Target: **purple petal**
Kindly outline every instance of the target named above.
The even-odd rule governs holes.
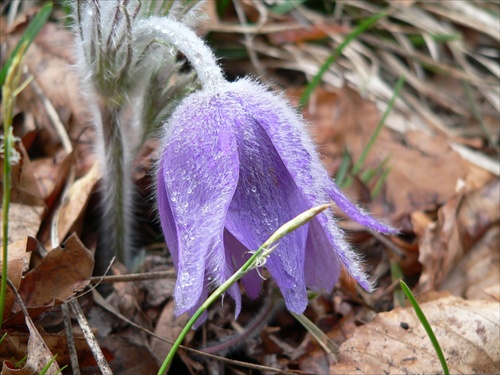
[[[346,198],[328,175],[320,160],[318,153],[301,117],[280,97],[267,91],[264,87],[247,79],[243,79],[234,83],[238,90],[242,92],[245,105],[252,113],[257,122],[261,124],[272,141],[278,153],[309,204],[315,206],[328,203],[330,197],[349,217],[361,224],[378,232],[395,234],[397,230],[381,223],[354,205]]]
[[[240,176],[236,190],[228,212],[226,227],[236,239],[241,242],[245,248],[255,250],[280,226],[308,208],[293,180],[278,155],[271,141],[262,127],[250,117],[243,114],[239,117],[234,119],[240,163]],[[307,224],[282,239],[277,249],[272,253],[267,262],[266,266],[278,285],[285,299],[288,309],[297,313],[303,313],[307,304],[307,300],[304,276],[304,259],[305,243],[307,235]]]
[[[241,295],[238,283],[234,283],[228,290],[228,294],[232,297],[235,302],[235,320],[237,319],[241,311]],[[225,229],[224,234],[224,243],[226,262],[226,268],[228,272],[226,279],[234,273],[235,269],[234,269],[230,251],[227,247],[226,236],[227,231]]]
[[[350,202],[334,182],[330,180],[329,187],[327,190],[329,196],[342,211],[353,220],[366,227],[381,233],[392,234],[397,234],[398,230],[382,223],[354,204]]]
[[[177,229],[173,218],[169,200],[166,192],[164,179],[160,177],[163,175],[163,163],[161,163],[159,167],[158,174],[160,176],[157,181],[158,184],[157,189],[157,202],[159,209],[160,220],[166,243],[176,270],[178,268],[178,250]]]
[[[200,297],[195,305],[188,310],[187,311],[189,316],[193,316],[199,308],[208,297],[208,287],[206,279],[205,278],[200,296]],[[203,313],[197,320],[193,326],[193,329],[196,329],[203,324],[206,320],[208,316],[208,312],[204,311]],[[178,306],[176,304],[175,315],[179,315],[182,314],[177,312]]]
[[[218,96],[202,92],[190,96],[176,109],[169,123],[169,134],[165,136],[166,144],[162,157],[159,179],[163,179],[163,185],[159,184],[165,191],[165,199],[169,200],[171,213],[177,228],[178,252],[178,277],[175,289],[175,295],[178,314],[187,311],[196,305],[202,293],[206,267],[207,274],[217,286],[231,275],[226,263],[223,242],[224,223],[227,210],[237,184],[239,163],[235,137],[230,131],[232,126],[220,111],[223,104]],[[161,212],[164,207],[158,207]],[[166,221],[165,226],[170,227]]]
[[[225,248],[230,251],[230,258],[235,269],[239,269],[251,256],[247,248],[244,247],[230,232],[226,230],[224,236],[224,240]],[[244,276],[240,280],[245,290],[248,297],[255,300],[260,294],[262,283],[262,279],[256,269],[252,269]]]
[[[332,245],[333,241],[329,241],[329,238],[318,219],[314,218],[310,223],[308,236],[306,245],[305,266],[305,273],[306,285],[311,289],[317,291],[322,291],[331,292],[340,275],[340,263]]]
[[[344,239],[344,233],[335,223],[335,219],[331,211],[325,211],[316,217],[318,221],[323,228],[323,232],[327,241],[331,244],[330,245],[335,251],[337,257],[351,275],[366,291],[373,291],[373,285],[368,279],[361,266],[361,262],[358,255],[353,251],[348,243]]]

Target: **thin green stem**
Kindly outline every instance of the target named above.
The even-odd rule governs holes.
[[[394,106],[396,100],[405,82],[405,77],[401,75],[396,85],[392,96],[383,115],[378,124],[374,132],[370,138],[361,155],[359,159],[355,165],[352,170],[352,174],[358,173],[364,163],[380,132],[385,123],[386,120],[391,111]]]
[[[12,133],[13,107],[14,108],[15,97],[14,92],[19,85],[21,72],[20,65],[29,43],[25,42],[17,51],[17,53],[10,61],[11,65],[7,71],[5,81],[2,88],[3,102],[4,133],[3,146],[3,186],[2,209],[2,275],[0,287],[0,329],[1,329],[4,314],[8,272],[8,237],[9,215],[11,196],[11,174],[13,161],[12,157],[15,152],[14,145],[14,137]]]
[[[437,339],[425,315],[421,309],[418,303],[414,297],[411,291],[407,285],[404,281],[400,281],[400,285],[411,304],[418,318],[425,330],[435,350],[441,364],[443,371],[445,375],[449,375],[449,370],[444,355]]]
[[[242,277],[253,268],[260,267],[275,248],[277,246],[271,246],[283,237],[311,220],[316,216],[331,206],[328,204],[309,209],[283,225],[275,232],[271,235],[267,241],[255,251],[245,264],[213,292],[193,315],[186,324],[171,348],[160,369],[158,375],[166,374],[179,347],[187,334],[201,315],[225,292]]]
[[[0,330],[2,326],[5,303],[8,269],[8,230],[10,202],[11,176],[11,163],[12,135],[11,131],[12,119],[13,95],[10,89],[11,77],[13,70],[9,70],[7,74],[6,84],[4,85],[2,90],[4,99],[3,107],[4,129],[3,160],[3,188],[2,211],[2,274],[0,290]]]
[[[8,232],[11,185],[12,156],[16,153],[14,146],[14,138],[12,131],[13,110],[16,96],[27,84],[19,84],[22,72],[21,65],[25,52],[40,30],[47,21],[52,11],[52,4],[47,4],[42,8],[29,25],[2,69],[0,73],[0,85],[2,85],[2,95],[3,101],[2,105],[4,128],[3,153],[3,185],[2,208],[2,264],[0,290],[0,329],[1,329],[4,316],[5,302],[7,288],[8,266]]]

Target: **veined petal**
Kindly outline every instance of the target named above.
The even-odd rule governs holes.
[[[177,279],[175,295],[177,305],[176,313],[180,314],[196,305],[202,292],[206,269],[209,277],[218,285],[227,278],[230,272],[226,266],[223,239],[224,224],[227,210],[238,182],[239,164],[235,138],[231,131],[232,126],[224,115],[224,103],[218,95],[203,92],[199,92],[185,99],[172,115],[165,140],[165,147],[161,158],[162,167],[158,178],[163,180],[165,195],[169,200],[171,212],[177,229],[178,250]]]
[[[269,137],[296,185],[301,192],[309,207],[329,203],[331,199],[338,204],[339,208],[346,211],[349,216],[372,229],[386,233],[396,233],[397,231],[379,222],[348,201],[331,179],[322,164],[314,144],[305,127],[302,119],[284,100],[269,92],[262,86],[247,79],[243,79],[234,83],[235,87],[241,95],[245,108],[252,113],[255,120],[262,126]],[[372,286],[361,269],[358,257],[350,248],[343,238],[343,232],[336,226],[332,212],[326,211],[316,217],[323,228],[326,238],[349,273],[367,290],[371,290]]]
[[[397,233],[397,230],[381,223],[348,200],[328,175],[326,170],[322,165],[314,144],[305,127],[302,118],[282,99],[267,91],[266,88],[247,79],[243,79],[234,83],[243,94],[245,107],[252,108],[254,117],[264,128],[290,173],[307,200],[313,206],[324,204],[328,202],[328,198],[332,199],[342,211],[355,221],[373,230],[384,233]]]
[[[246,248],[255,250],[280,226],[308,208],[306,203],[276,151],[271,141],[262,127],[249,114],[253,115],[254,111],[248,111],[234,118],[240,164],[240,171],[238,185],[229,208],[225,226],[237,240]],[[304,259],[305,243],[307,235],[307,224],[281,239],[278,247],[271,255],[267,261],[266,266],[278,285],[285,299],[288,309],[297,313],[303,313],[307,304],[307,300],[304,276]]]
[[[333,181],[329,180],[327,192],[330,197],[343,212],[352,219],[362,225],[378,232],[389,234],[397,234],[398,230],[382,223],[360,208],[356,205],[350,202],[347,198]]]
[[[340,262],[338,257],[334,250],[333,241],[325,231],[318,218],[314,218],[309,225],[309,231],[306,244],[305,265],[305,275],[306,285],[311,289],[317,291],[322,291],[331,292],[340,275]]]

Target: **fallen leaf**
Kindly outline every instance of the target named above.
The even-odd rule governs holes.
[[[489,229],[487,233],[477,242],[466,256],[453,268],[451,272],[443,282],[439,289],[449,291],[455,295],[470,299],[489,298],[483,291],[487,288],[500,285],[500,254],[498,250],[500,249],[500,225],[495,225]]]
[[[420,247],[419,261],[423,267],[422,273],[419,284],[419,291],[432,290],[438,288],[457,264],[485,234],[491,227],[500,221],[500,196],[498,192],[500,188],[500,181],[494,180],[482,188],[469,191],[465,188],[458,192],[444,205],[438,210],[438,220],[428,226],[422,238],[419,239]],[[482,269],[484,277],[488,272],[495,273],[499,266],[494,260],[496,256],[492,254],[487,263],[490,270]],[[497,237],[493,234],[489,238],[488,243],[476,247],[476,252],[482,247],[496,246]],[[467,288],[467,284],[462,287]],[[489,253],[486,248],[485,252]]]
[[[27,353],[30,334],[25,332],[15,332],[11,331],[7,336],[0,346],[0,361],[11,360],[14,358],[17,361],[21,360]],[[58,334],[48,333],[41,333],[42,338],[51,353],[57,354],[57,362],[61,367],[63,366],[70,365],[70,360],[66,335],[64,332]],[[92,361],[93,359],[92,354],[83,335],[75,331],[73,338],[80,363],[81,364],[85,361]]]
[[[29,316],[24,317],[30,333],[28,341],[26,364],[21,368],[16,368],[13,364],[8,361],[3,361],[2,372],[3,375],[28,375],[39,374],[54,357],[45,343],[43,339]],[[55,360],[46,370],[45,375],[55,375],[60,373],[59,366]]]
[[[11,191],[9,215],[9,243],[17,242],[24,239],[29,236],[36,236],[42,221],[42,217],[46,207],[39,190],[28,155],[21,142],[16,142],[16,150],[20,155],[20,161],[16,164],[12,165],[11,182]],[[0,180],[3,180],[3,156],[0,159]],[[0,187],[0,194],[3,194],[3,183]],[[0,233],[0,242],[4,234]]]
[[[429,338],[414,312],[412,307],[397,308],[390,312],[380,313],[369,323],[358,328],[353,337],[342,345],[337,356],[338,363],[330,367],[330,374],[430,373],[442,373],[442,368]],[[500,353],[498,345],[500,341],[500,306],[498,302],[482,300],[476,301],[469,301],[453,296],[447,296],[420,304],[431,326],[442,349],[451,373],[500,373]]]
[[[392,218],[398,220],[416,211],[432,210],[445,203],[454,194],[457,179],[465,178],[471,167],[448,145],[447,139],[437,135],[430,135],[419,132],[396,133],[384,127],[379,134],[362,168],[374,168],[379,165],[388,157],[390,170],[379,200],[384,202],[383,210],[374,213],[380,216]],[[311,132],[319,146],[319,150],[325,158],[325,164],[329,172],[333,175],[339,167],[343,151],[346,147],[355,163],[358,160],[369,141],[381,117],[380,113],[374,104],[363,98],[357,92],[345,87],[333,93],[320,89],[315,90],[314,100],[304,112],[305,118],[311,122]]]
[[[88,173],[83,177],[74,183],[70,189],[69,193],[64,201],[60,212],[58,224],[59,232],[58,237],[60,242],[64,240],[69,233],[77,229],[79,222],[80,224],[91,194],[94,190],[98,181],[99,181],[101,174],[98,164],[95,163]]]
[[[92,254],[81,242],[76,235],[72,234],[63,245],[50,251],[38,266],[26,274],[20,285],[19,292],[26,306],[32,315],[35,316],[53,306],[62,302],[73,295],[77,291],[83,289],[89,282],[93,271],[94,261]],[[10,319],[7,323],[12,324],[19,321],[19,307],[15,305],[13,313],[18,315]]]
[[[170,300],[163,309],[157,322],[155,330],[155,334],[171,342],[175,341],[189,319],[189,316],[186,314],[176,317],[174,313],[175,302]],[[171,347],[169,343],[158,339],[153,336],[150,340],[151,349],[159,364],[162,363]]]

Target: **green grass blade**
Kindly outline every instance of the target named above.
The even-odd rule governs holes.
[[[347,46],[351,42],[377,22],[380,19],[387,16],[387,12],[380,12],[362,22],[354,31],[347,35],[343,42],[337,47],[332,55],[330,55],[320,68],[317,74],[313,77],[311,81],[307,86],[305,90],[300,99],[299,109],[302,110],[307,103],[311,95],[315,88],[319,85],[321,81],[323,76],[329,68],[332,63],[340,56],[342,52]]]
[[[404,275],[402,270],[400,266],[396,261],[391,259],[390,264],[391,278],[393,282],[402,279]],[[401,288],[396,286],[393,293],[394,306],[404,306],[405,302],[405,297],[404,293]]]
[[[336,184],[340,187],[344,187],[344,184],[346,180],[348,173],[349,167],[351,163],[351,157],[348,150],[346,149],[345,149],[342,157],[341,164],[337,172],[336,171],[335,180]]]
[[[371,199],[374,200],[380,193],[391,170],[391,167],[387,167],[389,168],[384,169],[381,176],[380,177],[377,181],[371,193],[370,194]]]
[[[396,100],[404,84],[405,80],[405,76],[400,76],[400,77],[395,87],[393,94],[383,115],[369,141],[365,147],[359,159],[353,168],[352,173],[355,174],[359,172],[376,140],[388,116],[392,110],[394,106]]]
[[[34,18],[27,28],[18,42],[15,48],[10,56],[7,60],[5,64],[0,73],[0,86],[3,85],[9,68],[12,63],[13,57],[16,55],[23,44],[28,43],[26,48],[28,48],[36,36],[47,21],[52,11],[52,3],[46,4]]]
[[[44,367],[41,371],[40,374],[41,375],[45,375],[51,366],[51,365],[55,362],[57,355],[56,353]]]
[[[435,350],[441,364],[443,371],[445,375],[449,375],[449,370],[441,348],[427,319],[413,295],[411,291],[404,281],[400,281],[400,285],[411,304],[418,318],[425,330]]]

